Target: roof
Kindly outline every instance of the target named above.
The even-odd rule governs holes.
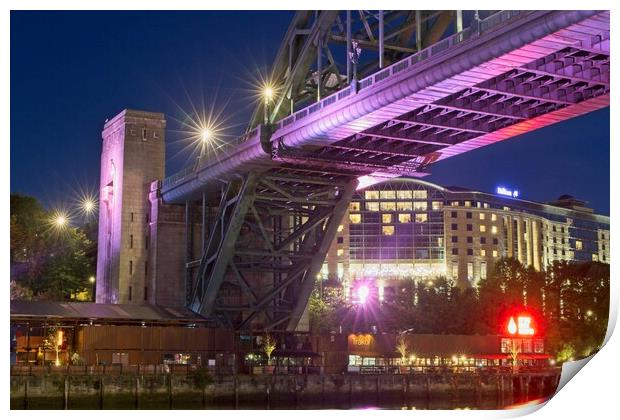
[[[27,319],[32,318],[61,319],[106,320],[111,320],[131,322],[168,322],[172,321],[203,322],[208,320],[185,308],[174,308],[151,305],[123,304],[109,304],[85,302],[25,301],[10,301],[10,313],[11,319]]]

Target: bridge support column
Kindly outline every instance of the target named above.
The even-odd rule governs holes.
[[[213,223],[206,248],[200,260],[193,263],[197,268],[189,306],[192,310],[205,316],[213,316],[224,325],[240,330],[296,329],[305,309],[319,271],[357,185],[357,180],[348,178],[338,181],[321,178],[303,177],[280,170],[253,174],[227,182],[221,198],[217,217]]]

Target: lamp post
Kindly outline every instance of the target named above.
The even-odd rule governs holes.
[[[272,100],[274,95],[274,91],[272,87],[268,85],[266,85],[263,89],[262,95],[264,100],[264,124],[267,125],[269,124],[269,107],[270,103]]]
[[[95,291],[95,283],[96,279],[95,276],[90,276],[89,279],[88,279],[92,286],[91,287],[92,291],[91,292],[91,300],[94,302],[96,300]]]

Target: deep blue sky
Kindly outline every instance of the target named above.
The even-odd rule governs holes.
[[[67,205],[76,191],[87,188],[96,192],[101,143],[100,132],[104,121],[125,108],[164,112],[168,120],[168,175],[190,159],[177,140],[182,111],[203,103],[226,111],[230,135],[243,131],[252,109],[251,86],[259,71],[266,72],[274,58],[293,12],[11,12],[11,191],[34,195],[48,206]],[[431,168],[430,181],[488,191],[500,184],[520,189],[523,199],[546,202],[566,192],[588,201],[599,213],[609,214],[609,108],[567,122],[530,133],[438,163]]]

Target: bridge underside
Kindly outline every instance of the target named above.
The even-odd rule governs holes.
[[[502,131],[510,137],[520,133],[510,127],[522,127],[522,133],[537,128],[536,118],[565,110],[564,120],[571,112],[584,113],[607,105],[610,86],[610,54],[599,51],[591,51],[569,47],[503,73],[486,81],[463,89],[428,104],[422,105],[373,127],[326,146],[304,154],[305,159],[325,160],[345,164],[352,162],[368,162],[367,171],[382,166],[390,169],[384,171],[406,175],[410,172],[418,176],[421,169],[432,162],[445,157],[443,152],[459,153],[481,146],[476,140],[492,137],[499,139]],[[285,150],[285,146],[280,146],[275,155],[287,156],[292,153]]]
[[[224,183],[217,215],[201,259],[188,264],[189,269],[194,267],[191,295],[190,308],[201,315],[215,317],[222,325],[240,330],[259,329],[294,330],[302,317],[322,264],[357,184],[355,177],[343,176],[320,177],[306,170],[273,169],[262,172],[254,171]]]
[[[340,90],[324,98],[320,82],[314,91],[321,100],[276,122],[255,127],[216,158],[201,163],[164,181],[162,195],[167,202],[198,199],[199,194],[222,185],[218,213],[200,260],[187,261],[191,277],[187,291],[189,308],[200,314],[217,317],[221,323],[239,329],[295,329],[305,309],[317,275],[360,176],[372,174],[423,176],[433,162],[608,106],[610,85],[609,12],[556,12],[498,13],[481,22],[478,30],[473,27],[420,51],[389,66],[343,88],[345,78],[337,77]],[[279,55],[288,99],[295,99],[294,86],[305,85],[290,72],[283,72],[285,44]],[[326,28],[333,15],[319,15],[314,31]],[[286,107],[282,96],[272,113],[279,116]],[[348,68],[346,80],[355,75]],[[309,65],[306,55],[301,64]],[[312,74],[305,69],[298,75]]]

